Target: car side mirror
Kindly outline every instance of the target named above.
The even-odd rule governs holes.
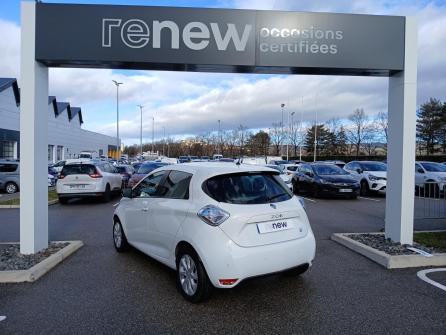
[[[306,174],[308,177],[312,177],[315,175],[313,173],[309,172],[305,172],[305,176]]]
[[[126,198],[132,198],[133,196],[132,188],[124,188],[122,191],[122,196]]]
[[[423,173],[424,174],[425,173],[423,169],[421,168],[419,168],[417,169],[418,173]]]
[[[356,168],[356,172],[359,174],[361,174],[363,172],[362,169],[358,168],[357,170]]]

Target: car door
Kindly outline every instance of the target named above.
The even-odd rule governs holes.
[[[133,188],[131,197],[125,207],[126,229],[126,234],[129,242],[136,247],[146,253],[151,254],[150,244],[151,245],[148,229],[148,224],[151,219],[150,216],[149,207],[151,199],[151,195],[160,183],[165,174],[165,171],[160,171],[149,175],[142,180]]]
[[[312,176],[313,174],[313,172],[310,166],[305,164],[303,172],[301,186],[302,184],[302,189],[306,192],[310,191],[313,180]]]
[[[355,180],[360,181],[362,177],[362,175],[358,173],[358,169],[359,171],[361,168],[360,164],[355,162],[350,162],[343,168],[348,171]]]
[[[181,225],[184,221],[191,205],[191,201],[189,192],[189,188],[192,174],[176,170],[172,170],[163,180],[158,191],[156,196],[150,199],[149,212],[150,219],[148,225],[148,229],[151,240],[151,247],[154,254],[167,261],[172,254],[176,235]]]

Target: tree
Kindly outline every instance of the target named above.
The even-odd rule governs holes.
[[[438,100],[431,97],[429,101],[421,105],[421,106],[417,113],[417,117],[418,117],[416,129],[417,129],[417,136],[423,144],[424,143],[427,155],[433,154],[435,151],[435,146],[438,141],[440,136],[440,132],[444,126],[444,117],[442,114],[445,108],[443,104]]]
[[[282,144],[285,139],[285,133],[283,129],[282,124],[281,122],[277,123],[273,123],[271,128],[270,129],[269,135],[271,139],[271,141],[275,149],[275,155],[280,157],[281,153],[281,148]]]
[[[375,122],[379,128],[382,132],[383,136],[384,134],[385,142],[386,146],[387,146],[388,140],[388,113],[383,111],[378,113],[376,118]]]
[[[238,136],[238,142],[240,149],[239,156],[243,158],[245,146],[248,139],[249,133],[246,126],[241,125],[237,128]]]
[[[251,155],[255,156],[259,156],[260,155],[265,157],[266,158],[268,154],[270,142],[270,139],[269,134],[261,130],[255,134],[251,134],[251,135],[248,141],[248,144],[251,149]]]
[[[368,118],[363,109],[356,109],[349,117],[351,124],[347,132],[347,137],[350,143],[354,144],[356,156],[359,156],[361,148],[361,145],[368,130]]]
[[[304,141],[307,153],[311,153],[314,154],[315,130],[316,130],[316,142],[317,155],[321,154],[330,154],[329,149],[329,145],[332,134],[331,132],[327,130],[323,124],[319,124],[321,125],[313,126],[307,130],[306,136]]]

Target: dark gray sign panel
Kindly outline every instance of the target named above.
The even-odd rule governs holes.
[[[49,4],[37,3],[36,42],[36,59],[50,66],[129,68],[136,69],[203,71],[236,72],[355,74],[368,75],[386,75],[404,68],[404,17],[315,13],[163,7]]]

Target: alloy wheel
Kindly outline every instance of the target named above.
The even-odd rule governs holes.
[[[187,295],[191,296],[195,294],[197,290],[198,282],[198,273],[196,265],[193,259],[187,253],[181,257],[179,264],[179,273],[181,286],[183,290]]]
[[[116,247],[119,248],[121,247],[122,239],[122,232],[120,224],[117,222],[116,221],[114,225],[113,234],[114,242]]]

